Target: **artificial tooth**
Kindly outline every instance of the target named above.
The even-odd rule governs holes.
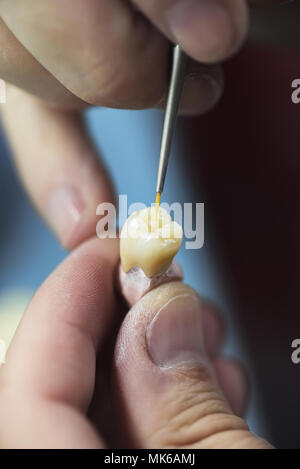
[[[160,207],[157,214],[155,207],[151,207],[134,212],[126,221],[121,232],[120,250],[122,267],[125,273],[135,267],[140,267],[149,278],[153,277],[166,271],[180,248],[183,236],[183,232],[181,226],[173,221],[171,217],[166,210]]]

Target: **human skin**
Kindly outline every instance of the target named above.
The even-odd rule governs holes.
[[[95,208],[101,202],[114,200],[112,185],[85,130],[79,111],[88,105],[136,109],[164,106],[168,82],[170,41],[179,43],[191,58],[180,111],[187,114],[201,114],[214,107],[222,92],[222,72],[217,63],[225,60],[239,49],[247,33],[247,5],[245,0],[171,0],[131,1],[115,0],[73,0],[71,9],[69,0],[0,0],[0,78],[7,81],[7,103],[1,107],[2,121],[8,137],[20,176],[33,202],[65,247],[72,249],[94,234],[96,221]]]
[[[120,328],[116,345],[111,341],[109,357],[114,367],[115,398],[113,404],[124,425],[125,444],[140,447],[230,447],[265,448],[269,446],[251,434],[243,421],[232,414],[222,394],[226,396],[236,413],[241,413],[246,387],[241,369],[231,361],[216,358],[219,349],[220,333],[214,309],[202,302],[198,304],[195,294],[190,288],[176,282],[158,287],[135,304],[120,327],[120,312],[115,299],[113,273],[118,257],[118,246],[94,240],[83,244],[57,269],[36,294],[24,317],[10,350],[7,363],[1,370],[0,401],[0,444],[4,447],[100,447],[115,445],[110,438],[111,432],[101,425],[102,433],[96,432],[85,415],[93,397],[93,407],[107,402],[101,392],[94,393],[96,353],[99,349],[98,367],[104,374],[106,341]],[[132,29],[132,16],[122,16],[121,31],[138,34],[128,34],[130,58],[122,49],[117,52],[124,62],[116,61],[122,71],[120,83],[109,78],[116,75],[105,58],[108,51],[109,35],[99,64],[99,45],[88,32],[101,35],[94,10],[85,16],[86,24],[79,36],[76,26],[88,2],[77,2],[79,18],[73,18],[71,27],[60,28],[66,3],[51,2],[23,1],[0,1],[0,12],[2,19],[1,40],[6,39],[0,61],[2,77],[12,84],[7,87],[7,103],[2,109],[3,121],[12,146],[19,172],[35,204],[66,247],[75,249],[95,232],[95,206],[102,201],[112,201],[114,197],[112,186],[85,131],[78,112],[87,104],[140,108],[163,105],[167,82],[168,46],[165,37],[175,39],[156,13],[157,7],[140,17]],[[201,41],[182,25],[184,38],[178,41],[194,59],[209,63],[225,59],[237,50],[246,33],[246,7],[242,0],[220,2],[229,10],[230,17],[211,11],[212,0],[205,5],[209,18],[199,15],[199,21],[211,21],[211,27]],[[184,315],[188,310],[194,334],[204,333],[204,351],[194,350],[192,362],[177,361],[192,350],[171,350],[172,342],[163,359],[159,353],[159,344],[169,328],[158,320],[153,328],[147,328],[158,312],[171,303],[176,315]],[[187,113],[204,112],[214,105],[220,95],[222,84],[219,68],[191,63],[181,110]],[[159,61],[154,69],[159,71],[149,90],[144,89],[143,73],[148,70],[139,59],[138,51],[144,51],[145,35],[150,57]],[[74,55],[72,35],[88,46],[89,54]],[[144,396],[149,403],[155,397],[158,413],[146,412]],[[132,63],[141,63],[141,69],[128,76]],[[91,2],[88,6],[109,5],[113,2]],[[211,365],[218,380],[218,388],[209,370]],[[46,24],[56,24],[56,31],[47,31]],[[132,339],[132,325],[140,324],[136,334]],[[135,367],[137,356],[145,368]],[[135,92],[132,96],[128,95],[128,82]],[[91,28],[89,18],[96,22],[96,28]],[[193,408],[186,408],[185,402],[192,402]],[[40,27],[32,27],[36,18]],[[32,432],[24,432],[30,423]],[[167,357],[167,369],[162,363]],[[201,43],[201,51],[194,47]],[[17,18],[21,13],[24,23]],[[104,86],[98,86],[101,77]],[[103,390],[109,387],[105,380]],[[63,56],[71,60],[59,60]]]
[[[9,349],[6,362],[0,369],[0,448],[117,448],[121,447],[148,448],[233,448],[266,449],[271,448],[267,443],[253,435],[240,417],[245,405],[247,387],[242,369],[236,362],[218,356],[223,334],[219,314],[211,304],[198,298],[194,290],[180,282],[171,282],[158,287],[133,305],[129,311],[121,305],[114,287],[114,277],[119,259],[118,241],[91,239],[80,246],[55,270],[36,293],[26,311]]]

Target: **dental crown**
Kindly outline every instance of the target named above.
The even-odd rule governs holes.
[[[171,216],[161,206],[157,212],[154,206],[134,212],[126,221],[121,232],[120,251],[122,268],[126,273],[135,267],[140,267],[149,278],[160,274],[167,270],[178,251],[182,242],[183,235],[183,231],[180,225],[172,220]]]

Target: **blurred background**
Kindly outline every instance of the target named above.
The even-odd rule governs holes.
[[[264,9],[253,13],[251,20],[251,37],[246,47],[225,66],[225,93],[218,107],[207,115],[199,118],[180,119],[164,196],[165,202],[205,202],[205,246],[199,252],[182,250],[179,256],[187,281],[202,295],[216,302],[222,310],[228,327],[228,339],[225,345],[225,352],[240,359],[248,369],[252,389],[248,417],[249,424],[252,430],[282,448],[300,448],[299,429],[300,407],[298,400],[300,385],[300,367],[291,362],[291,341],[300,337],[300,301],[299,297],[300,259],[299,247],[300,231],[299,211],[300,191],[300,150],[299,135],[300,107],[291,102],[291,82],[300,76],[300,52],[297,46],[299,36],[297,20],[300,16],[299,6],[292,2],[273,9]],[[8,340],[32,294],[66,254],[33,209],[16,176],[5,139],[0,135],[0,338]],[[136,112],[93,109],[86,113],[87,125],[114,179],[118,193],[128,195],[128,204],[138,201],[153,203],[162,120],[162,114],[157,111]]]

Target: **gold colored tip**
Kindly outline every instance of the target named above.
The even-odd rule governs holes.
[[[161,193],[159,192],[157,192],[155,204],[155,208],[156,212],[155,211],[156,219],[158,218],[158,213],[161,200]]]

